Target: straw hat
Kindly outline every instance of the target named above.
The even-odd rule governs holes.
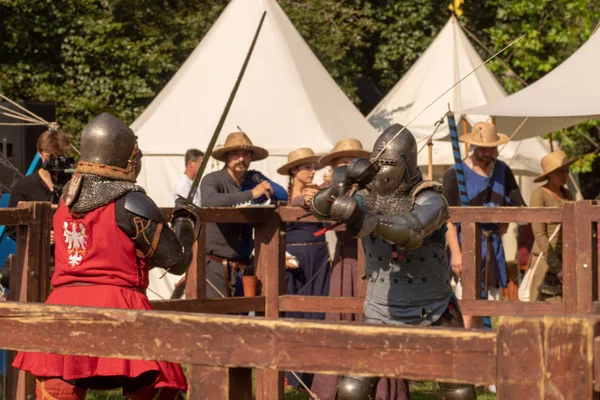
[[[279,168],[277,172],[282,175],[288,175],[291,169],[297,166],[304,164],[313,163],[317,164],[317,169],[323,168],[319,163],[319,156],[315,155],[314,151],[309,148],[301,148],[294,150],[288,154],[288,162]]]
[[[343,139],[337,142],[333,150],[328,154],[320,158],[319,163],[324,166],[327,165],[331,165],[332,161],[338,158],[344,157],[363,158],[369,158],[371,153],[368,151],[364,150],[360,141],[356,139]]]
[[[251,141],[245,133],[241,132],[233,132],[228,135],[226,139],[223,147],[214,150],[211,156],[220,161],[226,161],[224,157],[226,153],[234,151],[252,151],[252,161],[256,161],[264,159],[270,155],[266,149],[253,145]]]
[[[496,128],[494,124],[487,122],[479,122],[473,125],[471,133],[462,135],[458,140],[480,147],[495,147],[509,142],[510,138],[504,134],[496,132]]]
[[[567,155],[564,151],[560,150],[548,154],[542,158],[541,163],[543,173],[534,179],[533,182],[537,183],[547,179],[549,174],[558,169],[562,167],[570,165],[576,161],[577,161],[577,158],[573,159],[568,159]]]

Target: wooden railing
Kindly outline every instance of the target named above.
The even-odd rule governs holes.
[[[542,318],[501,317],[499,332],[387,327],[279,320],[283,311],[361,312],[363,298],[337,298],[285,295],[284,275],[285,225],[303,214],[303,210],[292,208],[203,209],[204,223],[253,223],[255,228],[255,265],[261,288],[260,296],[248,298],[206,299],[205,276],[204,229],[198,244],[196,258],[189,271],[186,300],[152,302],[161,312],[83,309],[7,303],[0,306],[0,315],[11,334],[4,338],[2,347],[8,349],[167,360],[188,364],[189,397],[193,399],[208,398],[251,398],[251,368],[256,368],[256,399],[283,398],[283,370],[312,372],[377,374],[414,379],[430,379],[499,385],[499,398],[554,398],[550,390],[567,398],[587,399],[592,397],[594,341],[598,320],[590,314],[598,307],[597,245],[593,240],[593,228],[600,219],[600,207],[590,202],[568,202],[561,208],[451,208],[451,221],[462,223],[463,281],[462,311],[469,315],[546,316]],[[557,222],[563,223],[563,302],[493,302],[480,299],[480,245],[479,224],[483,222]],[[25,209],[0,209],[0,223],[18,226],[18,252],[11,271],[11,299],[23,302],[42,302],[49,292],[48,239],[52,211],[48,203],[31,203]],[[10,398],[24,398],[33,392],[32,380],[16,379],[15,373]],[[254,311],[263,318],[199,315],[195,313],[238,313]],[[574,385],[575,374],[582,379],[582,385]],[[563,314],[589,314],[562,318]],[[57,332],[51,338],[43,332]],[[108,335],[99,339],[100,330]]]

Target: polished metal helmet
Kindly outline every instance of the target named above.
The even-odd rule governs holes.
[[[81,134],[80,157],[76,170],[80,173],[89,173],[115,179],[135,182],[141,169],[141,152],[138,148],[137,137],[131,129],[120,120],[108,113],[102,113],[88,123]]]
[[[409,188],[422,180],[421,172],[417,164],[417,146],[416,141],[412,133],[399,124],[393,124],[384,131],[379,137],[375,143],[371,156],[371,160],[376,162],[379,167],[379,171],[372,182],[372,187],[378,194],[383,195],[389,194],[401,186]]]

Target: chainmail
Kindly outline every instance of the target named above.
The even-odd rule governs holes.
[[[410,211],[413,206],[413,198],[411,194],[412,189],[420,182],[420,180],[413,182],[404,181],[392,192],[385,195],[380,195],[372,188],[372,184],[367,185],[367,193],[364,198],[366,206],[380,214],[385,215],[398,215]]]
[[[77,197],[71,206],[71,210],[76,213],[86,213],[100,207],[110,203],[121,197],[125,194],[132,191],[139,191],[145,193],[145,190],[140,186],[134,183],[120,180],[116,180],[93,174],[83,174],[83,179]],[[63,188],[63,193],[67,193],[71,180]]]

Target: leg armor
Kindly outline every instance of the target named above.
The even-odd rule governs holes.
[[[87,390],[74,386],[60,379],[52,378],[54,379],[45,379],[41,378],[36,380],[36,400],[85,400]]]
[[[338,385],[335,400],[375,400],[377,385],[380,379],[379,377],[343,376]]]
[[[441,383],[440,381],[439,386],[443,393],[445,400],[477,400],[477,395],[474,385],[459,383]],[[461,312],[455,299],[453,295],[445,312],[435,325],[447,327],[459,327],[464,328],[464,323]]]

